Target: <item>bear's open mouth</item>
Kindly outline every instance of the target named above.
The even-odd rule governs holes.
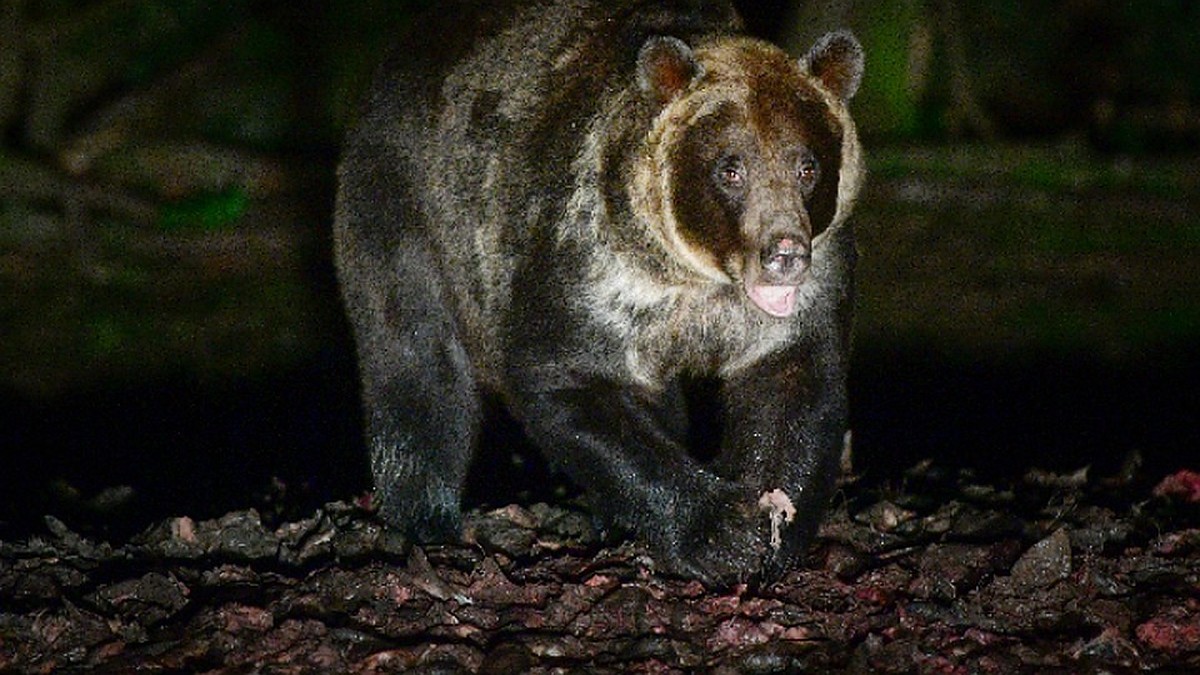
[[[798,285],[769,285],[759,284],[746,280],[745,289],[748,296],[755,305],[769,315],[781,318],[789,317],[795,314],[798,306]]]

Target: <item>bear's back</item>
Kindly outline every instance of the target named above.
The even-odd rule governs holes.
[[[408,194],[417,222],[379,222],[381,229],[417,227],[439,261],[474,362],[498,364],[502,315],[511,302],[512,277],[522,255],[537,248],[539,239],[552,237],[579,182],[576,165],[593,119],[613,93],[635,86],[636,54],[650,35],[669,35],[683,39],[740,30],[740,20],[728,1],[577,0],[529,1],[446,2],[416,21],[376,75],[358,123],[347,138],[344,166],[357,173],[342,172],[343,185],[357,181]],[[379,236],[380,243],[403,238]]]
[[[487,117],[490,111],[506,116],[506,121],[521,122],[555,108],[555,103],[567,99],[575,108],[587,110],[606,88],[623,84],[613,78],[631,76],[639,48],[650,35],[670,35],[687,41],[697,36],[741,31],[741,21],[728,0],[501,0],[497,1],[455,0],[440,3],[414,21],[377,73],[362,111],[363,121],[351,132],[349,143],[362,136],[418,134],[451,117],[470,123],[477,133],[494,130],[497,120]]]

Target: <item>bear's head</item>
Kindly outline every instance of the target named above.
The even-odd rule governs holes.
[[[856,131],[845,105],[858,89],[863,67],[863,50],[851,34],[837,31],[820,40],[804,58],[796,61],[771,44],[747,38],[723,38],[690,46],[672,37],[651,37],[640,50],[637,67],[639,91],[657,113],[637,164],[632,196],[635,208],[679,267],[716,283],[740,284],[750,302],[771,316],[786,317],[796,313],[820,233],[847,219],[861,180],[862,170]]]

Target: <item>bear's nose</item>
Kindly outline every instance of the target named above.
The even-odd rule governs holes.
[[[776,238],[761,251],[761,263],[764,271],[771,282],[779,284],[792,284],[799,283],[811,263],[811,253],[808,245],[804,238],[798,235],[783,235]]]

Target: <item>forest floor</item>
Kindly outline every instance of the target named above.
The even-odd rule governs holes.
[[[65,673],[185,672],[360,673],[410,672],[555,673],[795,672],[922,673],[1185,673],[1200,670],[1200,474],[1180,472],[1150,488],[1138,475],[1090,476],[1086,470],[1064,475],[1035,471],[1007,487],[925,463],[906,472],[902,482],[883,490],[846,480],[809,563],[772,585],[718,589],[654,572],[652,559],[635,545],[598,543],[584,513],[542,504],[472,513],[464,545],[410,549],[359,505],[331,503],[309,517],[268,529],[256,511],[238,511],[207,522],[182,517],[161,521],[127,543],[113,545],[79,536],[56,519],[47,518],[48,535],[0,543],[0,672]]]

